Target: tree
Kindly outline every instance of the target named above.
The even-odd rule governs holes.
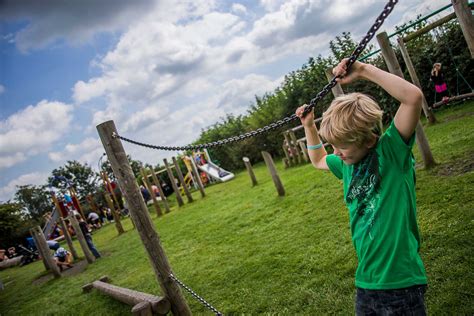
[[[42,222],[42,216],[53,207],[50,197],[49,193],[45,186],[25,185],[18,187],[17,191],[14,198],[26,216],[33,220],[37,222]]]
[[[63,193],[67,193],[69,185],[72,185],[79,195],[84,197],[95,192],[98,188],[100,176],[92,170],[90,166],[86,164],[82,164],[77,161],[67,161],[66,165],[52,171],[52,176],[48,178],[48,182],[54,187],[59,189]]]
[[[22,242],[22,240],[27,234],[29,229],[33,224],[22,216],[21,204],[8,202],[0,205],[0,227],[3,229],[0,229],[0,248],[6,248]]]

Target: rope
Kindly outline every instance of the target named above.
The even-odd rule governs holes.
[[[215,313],[217,315],[215,316],[220,316],[224,315],[220,312],[210,304],[201,297],[190,288],[183,283],[183,282],[178,279],[172,274],[169,274],[170,278],[174,280],[176,282],[183,288],[187,291],[195,298],[204,306]]]
[[[190,145],[184,146],[164,146],[148,144],[129,139],[114,133],[112,137],[121,139],[126,142],[148,148],[160,150],[177,151],[200,150],[206,148],[211,148],[241,141],[245,139],[269,132],[285,125],[297,119],[296,113],[256,130],[252,131],[225,139],[203,144]],[[389,0],[382,11],[368,31],[351,54],[346,68],[349,70],[353,63],[354,63],[386,19],[398,2],[398,0]],[[303,114],[304,115],[308,114],[320,100],[324,98],[337,83],[335,76],[310,102]]]

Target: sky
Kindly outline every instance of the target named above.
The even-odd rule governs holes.
[[[149,144],[172,146],[187,145],[198,138],[201,131],[230,114],[236,115],[245,114],[257,96],[274,91],[281,83],[286,74],[301,67],[310,57],[329,54],[329,41],[349,30],[355,40],[361,39],[386,4],[380,0],[245,0],[237,1],[197,0],[0,0],[0,202],[12,199],[18,185],[44,185],[52,170],[64,165],[68,160],[77,160],[97,170],[98,162],[104,150],[97,134],[96,125],[113,119],[120,135]],[[380,31],[394,32],[394,26],[429,13],[450,3],[446,0],[400,0]],[[155,165],[177,153],[153,150],[124,143],[125,151],[135,159]]]

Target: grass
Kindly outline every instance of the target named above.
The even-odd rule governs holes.
[[[316,170],[308,164],[284,170],[279,162],[277,167],[286,190],[286,197],[279,197],[264,164],[257,164],[254,169],[259,184],[253,188],[245,171],[237,173],[235,180],[206,188],[206,198],[201,198],[198,192],[194,193],[195,202],[178,208],[172,197],[172,212],[158,219],[151,208],[150,212],[175,275],[225,314],[353,314],[354,278],[356,260],[350,236],[347,211],[343,203],[341,182],[328,173]],[[473,240],[474,202],[472,191],[474,180],[474,101],[437,112],[438,124],[424,127],[438,165],[430,170],[417,169],[418,220],[422,238],[421,254],[428,272],[429,286],[426,298],[429,314],[474,314]],[[79,274],[45,282],[37,281],[46,274],[42,262],[0,271],[0,278],[6,286],[0,293],[0,315],[52,315],[61,314],[78,315],[129,314],[131,308],[95,291],[82,295],[81,286],[105,274],[111,277],[113,284],[159,295],[160,290],[138,235],[129,221],[124,220],[126,233],[118,237],[113,225],[106,226],[93,236],[97,247],[105,256]],[[207,314],[211,313],[186,293],[185,296],[194,314]],[[417,148],[414,149],[417,161],[421,161]]]

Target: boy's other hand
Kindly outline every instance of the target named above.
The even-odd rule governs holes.
[[[364,69],[365,64],[357,61],[353,63],[349,72],[347,72],[347,64],[349,60],[348,58],[343,58],[337,66],[333,68],[333,75],[341,78],[337,78],[336,81],[341,84],[348,84],[358,79],[362,78],[362,73]]]
[[[309,127],[313,126],[314,122],[314,108],[305,116],[303,118],[303,113],[305,109],[305,108],[309,105],[305,104],[296,109],[295,114],[300,118],[301,122],[304,127]]]

